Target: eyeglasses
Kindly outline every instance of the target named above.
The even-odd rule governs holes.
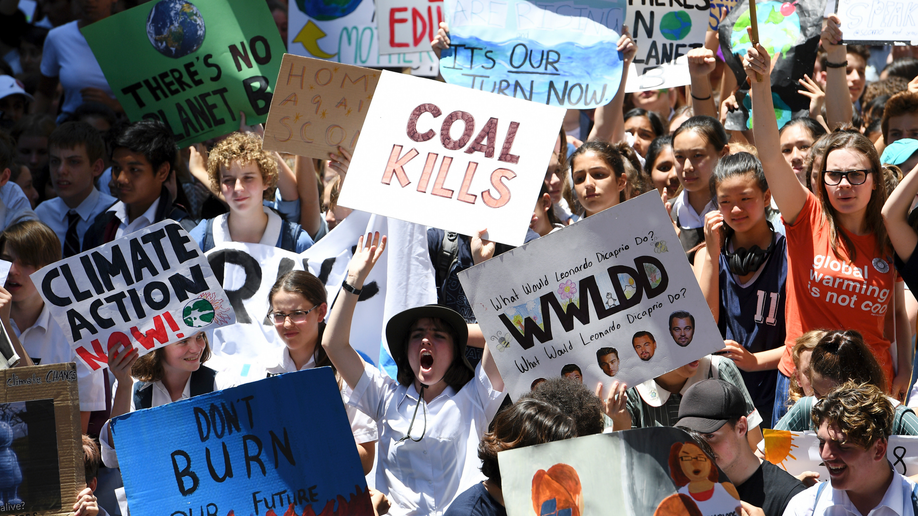
[[[706,461],[708,460],[707,456],[703,454],[700,454],[696,456],[680,456],[680,461],[684,462],[699,461]]]
[[[827,185],[837,185],[841,183],[842,179],[846,179],[850,185],[859,185],[865,183],[867,175],[871,170],[853,170],[844,172],[842,171],[834,171],[824,170],[824,183]]]
[[[308,314],[317,308],[318,305],[305,311],[299,310],[288,313],[277,311],[268,313],[268,317],[273,321],[275,325],[283,325],[288,317],[289,317],[292,323],[297,324],[304,322]]]

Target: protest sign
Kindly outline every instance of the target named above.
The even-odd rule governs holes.
[[[512,398],[528,392],[535,380],[559,376],[570,366],[579,368],[584,384],[594,386],[601,381],[607,388],[614,379],[633,386],[677,368],[724,347],[722,339],[659,197],[654,191],[591,216],[566,229],[553,233],[459,273],[460,280]],[[671,320],[693,328],[681,336],[671,331]]]
[[[709,516],[737,516],[735,510],[739,503],[733,486],[711,458],[704,453],[686,432],[676,428],[655,427],[582,437],[503,451],[498,454],[503,497],[509,516],[572,515],[618,516],[623,514],[637,516],[666,516],[687,514]],[[696,482],[704,488],[697,490]]]
[[[564,114],[564,110],[385,71],[381,77],[359,141],[350,164],[348,178],[342,190],[339,205],[470,235],[487,228],[487,239],[512,245],[523,244],[538,193]]]
[[[82,30],[113,92],[132,121],[148,118],[158,119],[169,126],[180,148],[223,135],[239,129],[239,112],[244,111],[249,125],[264,122],[271,102],[272,82],[277,75],[284,47],[271,14],[264,3],[245,0],[196,0],[194,4],[180,0],[159,0],[146,3],[87,26]]]
[[[426,52],[431,50],[430,43],[436,36],[440,22],[445,20],[443,12],[443,0],[377,0],[376,4],[380,55]]]
[[[379,71],[293,55],[285,53],[265,128],[264,149],[328,160],[328,152],[336,152],[339,145],[352,150],[358,138],[378,81]]]
[[[326,285],[328,304],[332,304],[347,273],[347,267],[359,237],[375,230],[388,235],[387,249],[366,281],[357,305],[351,335],[351,344],[370,364],[386,366],[388,361],[380,346],[385,324],[389,317],[406,308],[436,302],[432,266],[426,250],[426,231],[423,227],[355,211],[318,243],[299,255],[273,247],[254,244],[226,243],[208,252],[207,257],[224,287],[236,315],[236,324],[217,329],[210,340],[215,356],[213,365],[247,380],[254,364],[264,357],[271,356],[284,346],[273,325],[266,317],[269,310],[268,293],[279,277],[292,270],[308,270]],[[387,287],[390,283],[396,287],[392,291]],[[233,357],[229,362],[223,357]]]
[[[835,11],[844,22],[844,44],[887,45],[893,44],[910,45],[918,44],[918,4],[912,0],[829,0],[830,5],[834,4]]]
[[[615,49],[625,12],[625,0],[612,0],[600,6],[587,0],[552,0],[544,2],[521,0],[500,1],[496,0],[446,0],[450,37],[450,48],[441,52],[440,73],[448,83],[545,104],[575,109],[593,108],[609,103],[617,92],[622,76],[622,63]]]
[[[791,119],[800,116],[808,116],[810,99],[800,94],[798,80],[813,74],[814,60],[822,28],[823,3],[819,0],[797,0],[793,3],[771,0],[755,2],[760,43],[765,47],[772,59],[772,71],[770,75],[775,112],[779,129]],[[752,45],[746,29],[751,25],[749,0],[740,0],[719,26],[719,41],[725,62],[733,72],[740,87],[735,96],[741,108],[728,113],[725,127],[729,130],[751,130],[751,101],[741,60]]]
[[[829,478],[829,474],[820,455],[818,438],[813,431],[798,432],[764,429],[765,459],[783,469],[792,475],[797,476],[805,472],[819,472],[821,480]],[[918,471],[918,437],[893,435],[888,438],[887,457],[895,470],[901,474],[907,476],[915,475]]]
[[[376,15],[375,2],[356,0],[329,2],[321,0],[297,0],[289,2],[288,21],[288,52],[295,54],[342,63],[368,67],[411,68],[411,75],[437,76],[437,58],[431,50],[428,42],[424,52],[416,53],[380,54]]]
[[[737,0],[716,0],[711,2],[709,24],[709,30],[717,31],[721,22],[737,4]]]
[[[75,365],[70,363],[17,368],[0,371],[0,432],[0,458],[3,464],[3,482],[0,512],[33,516],[70,515],[79,491],[85,486],[83,457],[80,442],[79,398]]]
[[[629,71],[626,87],[626,92],[635,92],[653,89],[669,88],[690,84],[691,80],[685,55],[691,50],[703,46],[713,7],[709,1],[681,2],[676,9],[672,3],[628,0],[628,16],[626,22],[638,47],[638,52]]]
[[[118,344],[136,349],[142,355],[209,328],[233,323],[234,316],[230,303],[215,277],[206,259],[188,233],[176,221],[166,220],[81,254],[53,263],[32,274],[32,279],[54,318],[78,356],[92,370],[107,367],[107,351]]]
[[[373,514],[372,507],[358,454],[332,370],[328,367],[282,375],[145,410],[133,412],[113,419],[111,426],[131,514],[135,516],[156,516],[249,514],[259,516],[270,514]]]

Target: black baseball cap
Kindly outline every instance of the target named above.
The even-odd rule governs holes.
[[[461,361],[462,365],[474,373],[475,369],[471,365],[466,356],[466,350],[468,335],[468,326],[463,317],[457,312],[447,307],[434,304],[406,309],[391,318],[386,327],[386,335],[391,355],[399,368],[406,367],[410,371],[407,358],[407,343],[409,330],[416,321],[423,318],[438,319],[447,324],[456,332],[457,338],[454,344],[455,354]]]
[[[690,429],[700,433],[712,433],[721,428],[726,422],[746,415],[746,406],[744,398],[740,390],[735,386],[725,381],[714,379],[709,379],[694,384],[686,391],[681,402],[678,413],[679,419],[676,426]]]

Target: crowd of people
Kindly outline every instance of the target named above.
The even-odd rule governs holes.
[[[506,515],[497,453],[501,451],[598,433],[657,426],[683,427],[695,441],[682,447],[678,459],[698,467],[672,502],[691,514],[702,514],[711,495],[733,501],[738,514],[916,514],[917,484],[893,471],[885,456],[889,435],[918,435],[918,416],[907,406],[913,386],[918,270],[918,47],[866,47],[842,44],[844,21],[832,14],[825,19],[818,55],[802,57],[801,94],[811,98],[810,109],[779,127],[770,80],[774,57],[758,44],[743,56],[753,117],[747,130],[726,130],[726,115],[743,101],[727,88],[746,79],[733,77],[713,48],[696,48],[686,56],[692,85],[626,94],[624,78],[612,102],[594,110],[569,110],[559,133],[525,240],[538,239],[652,190],[660,195],[727,347],[636,386],[615,381],[607,388],[588,389],[576,365],[511,401],[457,274],[510,249],[481,237],[428,228],[428,251],[435,274],[438,304],[410,308],[390,318],[384,331],[398,372],[394,379],[366,363],[349,343],[355,307],[369,273],[387,248],[386,234],[360,237],[337,299],[327,300],[326,285],[307,271],[292,271],[279,278],[269,293],[267,318],[285,347],[259,364],[254,379],[323,366],[334,368],[364,474],[376,471],[372,494],[376,512],[403,515]],[[261,244],[300,253],[322,239],[351,212],[337,203],[354,149],[339,147],[322,160],[265,151],[263,128],[241,122],[238,132],[179,151],[170,129],[155,120],[128,121],[79,29],[141,2],[134,0],[39,0],[30,23],[15,0],[0,0],[0,258],[13,264],[0,294],[0,320],[21,360],[18,365],[76,362],[86,478],[72,511],[78,516],[127,513],[114,501],[119,482],[117,452],[107,423],[112,417],[233,386],[239,379],[204,365],[213,352],[204,331],[144,355],[122,344],[109,349],[109,368],[92,372],[75,354],[29,276],[38,269],[170,218],[183,226],[204,252],[229,242]],[[810,472],[798,479],[760,458],[765,428],[816,432],[830,483]],[[608,377],[620,370],[619,351],[630,344],[611,338],[595,351],[598,365]],[[638,49],[625,27],[616,48],[626,73]],[[694,316],[670,317],[672,335],[692,339]],[[266,0],[285,38],[287,7],[283,0]],[[450,47],[448,27],[444,22],[431,45],[436,53]],[[636,353],[655,352],[653,335],[631,339]],[[715,462],[730,481],[709,480]]]

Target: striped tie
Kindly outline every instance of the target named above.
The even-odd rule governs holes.
[[[77,226],[81,216],[75,211],[72,210],[68,212],[68,228],[65,237],[63,257],[67,258],[80,253],[80,247],[79,236],[77,230]]]

